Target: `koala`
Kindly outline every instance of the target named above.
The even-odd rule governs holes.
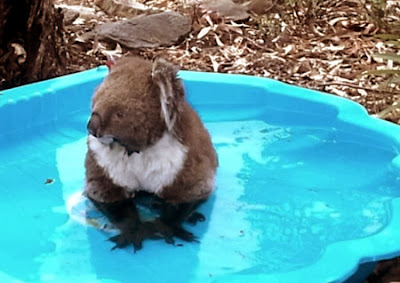
[[[136,57],[127,57],[109,65],[110,72],[93,96],[90,120],[87,125],[88,133],[87,143],[88,147],[85,162],[86,173],[85,194],[119,231],[118,235],[109,239],[116,244],[113,248],[123,248],[132,244],[135,251],[141,249],[143,240],[163,238],[167,243],[174,244],[174,238],[179,238],[190,242],[198,240],[193,234],[182,227],[184,220],[193,223],[205,220],[204,216],[196,211],[197,207],[207,199],[213,191],[218,161],[210,136],[198,115],[186,100],[184,87],[177,75],[178,68],[164,59],[158,58],[154,62]],[[143,196],[152,198],[153,207],[159,209],[159,215],[153,220],[144,221],[139,214],[136,205],[139,198]]]

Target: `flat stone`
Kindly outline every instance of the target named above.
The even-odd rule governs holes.
[[[71,24],[78,18],[80,14],[79,12],[75,10],[67,9],[64,8],[63,11],[64,18],[63,20],[63,24],[66,26]]]
[[[149,48],[163,46],[169,46],[175,44],[183,37],[189,33],[191,29],[191,18],[172,11],[155,14],[138,16],[134,18],[100,25],[96,29],[99,39],[106,39],[115,41],[129,48]]]
[[[64,16],[63,22],[64,26],[70,25],[78,18],[89,19],[94,17],[95,11],[93,8],[90,8],[76,5],[72,5],[58,4],[60,5],[55,5],[56,8],[60,8],[61,9]]]
[[[261,15],[269,11],[271,12],[275,12],[275,1],[271,0],[251,0],[247,5],[248,9],[256,14]]]
[[[160,12],[160,10],[151,8],[150,7],[132,0],[95,0],[95,4],[105,12],[109,15],[122,17],[131,18],[138,15],[145,14]]]
[[[203,2],[201,6],[205,9],[209,11],[215,12],[219,15],[227,19],[234,20],[234,21],[239,20],[243,20],[248,19],[250,15],[247,11],[248,9],[244,5],[238,4],[234,2],[231,0],[207,0]]]

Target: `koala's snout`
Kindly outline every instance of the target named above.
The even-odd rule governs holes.
[[[101,118],[97,113],[93,113],[91,116],[89,121],[87,125],[87,129],[89,133],[95,137],[101,137],[100,131],[101,127]]]

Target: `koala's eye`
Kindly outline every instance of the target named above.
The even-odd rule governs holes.
[[[124,116],[123,112],[119,111],[117,111],[116,113],[115,111],[115,116],[119,118],[122,118]]]

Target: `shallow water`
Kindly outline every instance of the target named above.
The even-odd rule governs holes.
[[[111,243],[105,241],[109,235],[83,223],[87,213],[84,208],[72,211],[73,199],[82,188],[84,173],[83,163],[86,147],[85,127],[61,127],[51,132],[38,133],[34,139],[10,145],[4,144],[0,150],[0,187],[1,193],[0,220],[5,228],[0,243],[0,271],[4,273],[3,277],[27,281],[52,280],[68,282],[75,280],[95,282],[125,282],[134,275],[138,282],[172,281],[183,282],[208,279],[234,273],[268,273],[292,270],[315,262],[329,243],[368,236],[382,230],[391,215],[386,201],[399,195],[399,175],[390,164],[396,153],[388,150],[347,142],[346,133],[324,128],[274,126],[258,120],[233,122],[211,122],[207,124],[218,152],[220,165],[218,172],[216,193],[200,210],[206,215],[207,221],[189,229],[199,236],[201,244],[183,243],[183,247],[173,247],[161,241],[145,241],[143,250],[134,255],[131,249],[110,251]]]
[[[376,233],[386,225],[389,216],[386,200],[398,196],[399,174],[395,174],[390,162],[396,156],[393,152],[338,140],[345,140],[344,134],[331,129],[295,127],[296,128],[271,126],[261,121],[247,121],[210,124],[208,125],[219,154],[220,166],[218,178],[218,189],[211,221],[216,225],[211,224],[208,231],[218,227],[217,223],[229,218],[229,229],[218,232],[234,242],[230,254],[222,251],[225,247],[219,253],[226,256],[226,262],[235,257],[235,251],[248,266],[243,272],[270,272],[291,270],[311,263],[317,260],[327,244],[338,241],[363,237]]]

